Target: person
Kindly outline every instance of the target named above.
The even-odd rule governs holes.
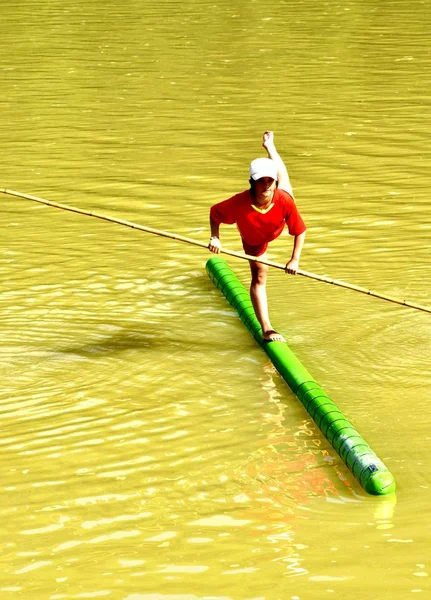
[[[262,144],[269,156],[253,160],[250,165],[250,188],[223,201],[213,205],[210,210],[210,220],[211,236],[208,247],[211,252],[220,253],[220,224],[236,224],[242,239],[245,254],[266,260],[268,243],[280,236],[286,224],[293,239],[293,248],[291,256],[285,267],[285,272],[295,275],[298,269],[306,232],[306,227],[297,209],[287,169],[276,148],[273,131],[264,131]],[[251,280],[250,295],[256,316],[262,328],[263,342],[285,341],[282,335],[275,331],[270,322],[266,289],[268,266],[250,259]]]

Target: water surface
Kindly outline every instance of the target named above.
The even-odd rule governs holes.
[[[213,598],[239,600],[305,600],[335,596],[388,600],[429,597],[429,530],[431,326],[428,314],[312,280],[271,272],[268,289],[273,324],[288,337],[288,344],[395,475],[397,496],[373,499],[364,493],[205,274],[206,250],[1,194],[1,349],[2,543],[0,589],[2,598],[173,600]],[[430,6],[424,2],[283,2],[145,2],[109,0],[103,4],[64,0],[43,4],[25,0],[2,7],[1,113],[2,186],[208,242],[209,205],[247,187],[249,161],[262,154],[261,133],[270,127],[289,169],[299,207],[309,228],[301,268],[430,306],[429,133],[429,54]],[[270,259],[284,263],[290,254],[291,240],[285,235],[271,245]],[[236,229],[224,227],[221,239],[227,248],[241,250]],[[247,286],[248,265],[232,258],[233,269]]]

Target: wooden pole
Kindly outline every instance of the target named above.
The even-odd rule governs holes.
[[[3,188],[0,188],[1,193],[33,201],[44,205],[79,214],[96,218],[121,225],[144,232],[156,235],[208,249],[208,244],[186,237],[176,234],[133,223],[129,221],[98,213],[84,210],[67,205],[49,201],[39,197]],[[339,280],[298,269],[297,274],[312,279],[348,289],[415,309],[431,313],[431,308],[406,300],[393,297]],[[255,261],[271,267],[285,271],[285,265],[275,262],[221,248],[220,252],[227,255],[242,259]]]

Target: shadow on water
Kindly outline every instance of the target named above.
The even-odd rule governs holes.
[[[98,355],[113,355],[132,350],[148,350],[153,351],[159,348],[167,351],[171,348],[175,348],[176,353],[179,349],[185,351],[190,348],[191,344],[188,338],[170,335],[158,325],[153,325],[126,327],[112,322],[108,325],[116,328],[116,332],[98,335],[98,340],[91,341],[69,345],[70,346],[58,348],[58,352],[65,355],[81,355],[87,357]],[[202,337],[199,341],[199,349],[210,348],[211,342]]]

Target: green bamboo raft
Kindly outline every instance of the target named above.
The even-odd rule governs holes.
[[[255,339],[264,350],[280,374],[303,405],[327,439],[366,492],[373,495],[388,495],[395,491],[396,484],[392,474],[352,425],[309,373],[285,342],[263,342],[261,327],[255,315],[249,294],[224,259],[216,255],[206,262],[206,269],[209,277],[236,311]]]

